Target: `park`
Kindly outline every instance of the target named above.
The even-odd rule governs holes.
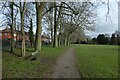
[[[118,10],[113,9],[119,7],[119,3],[115,2],[107,1],[103,1],[96,0],[96,2],[87,0],[80,2],[64,2],[66,1],[60,2],[61,1],[41,2],[36,0],[32,2],[26,1],[21,2],[11,1],[4,1],[0,2],[0,28],[1,26],[0,33],[0,42],[2,51],[1,56],[2,60],[0,61],[1,65],[2,79],[16,78],[14,79],[21,78],[38,78],[36,79],[43,78],[77,78],[84,79],[89,78],[87,79],[94,78],[119,78],[118,67],[118,56],[120,41],[120,33],[118,29]]]

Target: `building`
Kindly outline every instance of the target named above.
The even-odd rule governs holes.
[[[11,34],[11,29],[7,27],[5,29],[1,30],[0,31],[0,40],[9,41],[10,41],[12,37]],[[14,41],[20,41],[21,43],[22,38],[21,31],[17,30],[15,31],[14,32]],[[49,36],[45,35],[43,35],[41,36],[42,42],[42,44],[50,44],[50,40]],[[29,41],[29,32],[25,32],[25,38],[28,43]],[[34,36],[34,38],[35,38],[35,37]]]
[[[11,35],[11,29],[7,27],[5,29],[1,30],[0,31],[0,39],[5,40],[11,40],[12,36]],[[22,38],[21,31],[17,30],[15,31],[14,32],[14,41],[18,40],[22,40]],[[25,32],[25,38],[28,42],[29,38],[29,32]]]

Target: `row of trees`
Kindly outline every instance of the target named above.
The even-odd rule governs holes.
[[[21,56],[22,57],[24,57],[26,55],[25,34],[25,30],[28,30],[29,28],[30,36],[30,40],[32,47],[34,42],[35,42],[35,52],[33,53],[39,53],[37,52],[41,51],[41,37],[42,29],[45,28],[47,33],[50,33],[51,40],[53,48],[54,47],[58,47],[61,45],[69,45],[69,44],[74,42],[77,37],[81,34],[80,36],[83,36],[84,34],[84,30],[94,30],[95,18],[96,15],[95,12],[97,5],[95,5],[91,2],[88,1],[84,2],[16,2],[12,1],[14,2],[4,2],[0,5],[2,5],[1,13],[4,14],[5,18],[5,20],[3,20],[2,25],[6,26],[4,25],[10,26],[11,30],[11,34],[13,38],[14,36],[14,31],[17,30],[21,30],[22,39]],[[14,53],[14,40],[12,37],[11,42],[11,52]],[[33,28],[35,28],[36,26],[35,39],[34,41],[33,37]],[[78,36],[73,36],[77,34],[78,34]]]
[[[110,38],[109,35],[101,34],[98,35],[97,38],[94,38],[92,39],[93,43],[98,44],[107,44],[116,45],[120,45],[120,35],[118,33],[116,36],[114,32],[111,36]]]

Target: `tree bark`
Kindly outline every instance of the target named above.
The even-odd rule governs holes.
[[[24,57],[26,52],[25,39],[24,24],[24,16],[26,8],[26,3],[25,1],[22,8],[22,5],[20,1],[20,10],[21,16],[20,14],[21,18],[21,28],[22,40],[22,44],[21,57]]]
[[[53,45],[53,26],[51,21],[51,45]]]
[[[60,45],[60,38],[61,38],[59,33],[58,40],[58,48]]]
[[[68,45],[67,44],[67,36],[65,34],[65,40],[64,38],[65,42],[64,40],[64,46]]]
[[[54,11],[54,38],[53,47],[58,47],[57,38],[57,30],[56,17],[57,13],[56,8],[55,6]],[[56,4],[57,3],[54,3],[54,7]]]
[[[13,12],[14,14],[13,9],[13,4],[15,3],[11,2],[10,5],[11,11],[12,23],[10,26],[11,26],[11,53],[14,53],[14,16]]]
[[[42,27],[42,23],[41,25],[42,21],[42,14],[44,7],[46,3],[45,2],[41,2],[39,6],[39,2],[36,2],[36,7],[37,21],[37,26],[36,35],[36,39],[35,43],[36,41],[35,47],[35,51],[40,51],[41,49],[41,39]]]
[[[31,17],[30,21],[29,34],[29,38],[31,46],[32,47],[33,47],[34,39],[33,28],[33,24],[32,19]]]
[[[67,45],[69,45],[70,34],[68,34],[67,37]]]
[[[54,16],[54,38],[53,47],[58,47],[58,39],[57,32],[59,24],[59,21],[62,9],[62,4],[61,2],[61,6],[60,6],[57,19],[56,18],[57,13],[57,9],[55,6]],[[56,3],[54,3],[54,7],[55,5],[56,7]]]
[[[60,48],[61,42],[61,38],[62,28],[60,24],[60,30],[58,40],[58,45]]]

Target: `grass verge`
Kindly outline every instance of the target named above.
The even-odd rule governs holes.
[[[2,55],[2,77],[5,78],[41,78],[49,76],[49,72],[52,65],[54,64],[57,57],[59,55],[64,52],[67,48],[68,47],[61,46],[63,47],[55,48],[54,48],[50,46],[43,46],[42,48],[42,52],[37,54],[37,59],[34,61],[29,60],[31,59],[23,59],[17,56],[17,55],[20,55],[20,49],[15,49],[15,54],[18,54],[16,55],[14,55],[9,52],[9,50],[3,50]],[[34,48],[28,48],[26,49],[26,53],[27,55],[31,54],[34,50]]]
[[[83,78],[118,78],[118,46],[102,45],[74,45],[74,46],[76,50],[76,57],[78,70],[79,70]]]

